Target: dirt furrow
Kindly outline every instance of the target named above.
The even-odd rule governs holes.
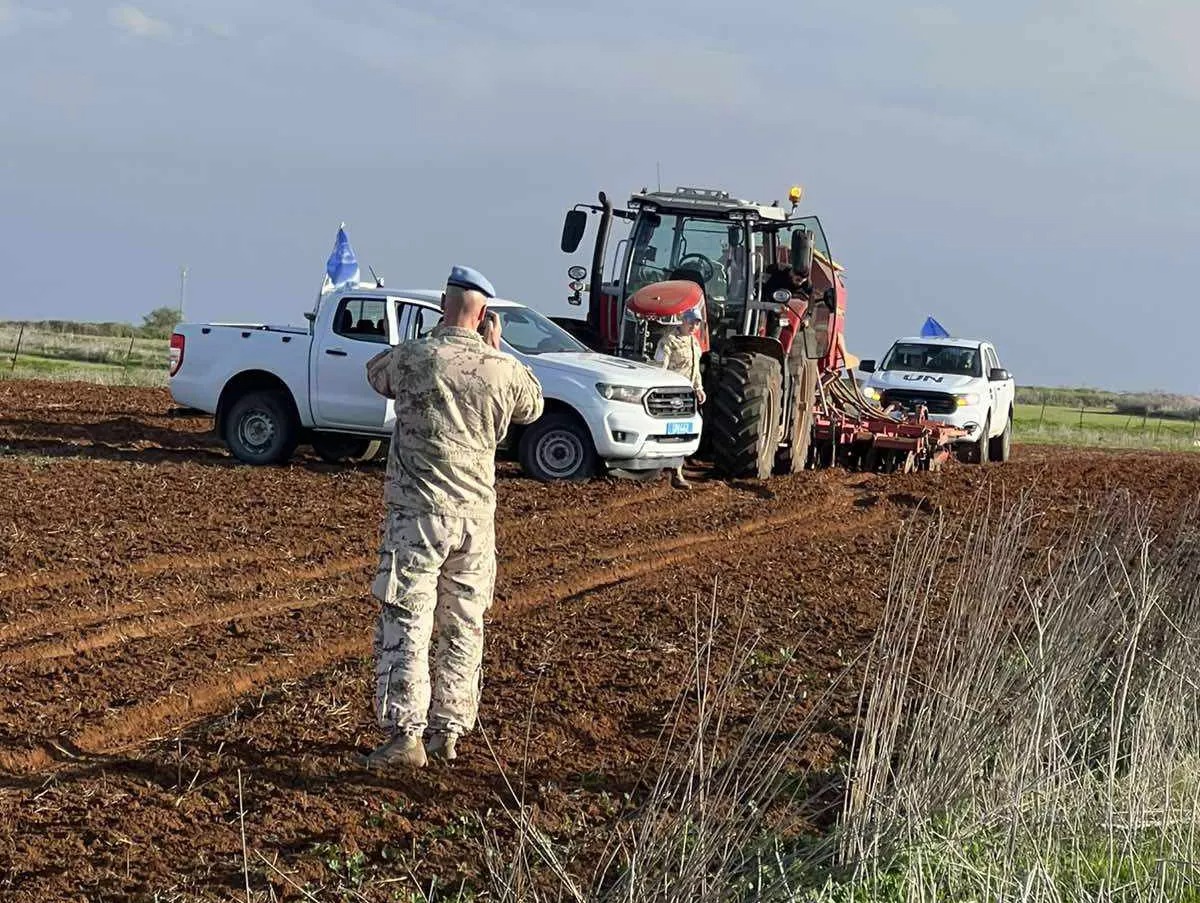
[[[582,594],[604,589],[664,570],[701,555],[706,551],[728,547],[738,538],[771,534],[787,527],[791,528],[822,520],[828,516],[828,510],[818,506],[745,521],[717,532],[709,531],[687,534],[649,545],[637,551],[635,561],[622,565],[610,565],[559,575],[505,597],[497,606],[498,612],[509,615],[557,601],[561,602]],[[622,547],[597,551],[590,559],[614,561],[628,557],[632,550]],[[847,530],[854,532],[881,518],[881,512],[873,515],[859,515],[857,519],[846,523]],[[745,554],[747,548],[738,545],[739,554]]]
[[[159,591],[147,598],[96,609],[84,608],[72,609],[60,599],[50,599],[39,614],[0,626],[0,647],[28,643],[28,637],[36,634],[46,639],[103,625],[110,627],[110,632],[122,629],[114,623],[160,615],[165,617],[181,610],[189,611],[210,601],[214,595],[211,584],[205,592]],[[297,584],[308,584],[345,576],[373,567],[377,560],[375,555],[336,560],[330,563],[297,568],[276,563],[270,573],[276,573]],[[264,571],[259,569],[247,574],[239,572],[233,575],[222,574],[219,586],[223,595],[230,595],[263,581]],[[8,663],[9,657],[18,655],[13,650],[0,651],[0,664]],[[245,563],[262,564],[262,558],[256,555]],[[203,573],[203,569],[193,569],[191,573]]]
[[[369,647],[369,637],[352,635],[331,643],[319,642],[288,656],[253,666],[236,667],[216,676],[196,681],[156,699],[152,699],[112,714],[60,741],[48,742],[41,747],[17,751],[0,751],[0,770],[20,774],[43,770],[62,757],[75,758],[85,755],[111,755],[132,747],[137,747],[177,732],[187,724],[231,708],[244,696],[280,683],[305,677],[359,654]]]

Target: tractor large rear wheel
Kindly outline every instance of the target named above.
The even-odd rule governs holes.
[[[776,472],[781,474],[796,473],[805,469],[808,460],[811,444],[818,375],[817,360],[801,358],[791,361],[793,386],[792,401],[793,406],[790,431],[786,446],[779,448],[776,458]]]
[[[738,353],[725,358],[719,374],[710,408],[713,461],[718,472],[730,478],[768,478],[771,474],[779,441],[779,418],[781,399],[781,374],[777,362],[768,356],[751,353]]]

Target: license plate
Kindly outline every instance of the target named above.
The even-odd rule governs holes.
[[[693,424],[689,421],[683,422],[671,422],[667,424],[667,435],[671,436],[680,435],[687,435],[693,433]]]

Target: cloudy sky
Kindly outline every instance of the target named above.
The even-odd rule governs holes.
[[[443,0],[433,3],[312,0],[141,0],[135,5],[36,0],[0,0],[0,318],[132,319],[179,296],[179,265],[189,265],[187,318],[297,321],[314,299],[339,221],[344,221],[360,261],[374,265],[392,286],[436,287],[454,261],[476,265],[506,294],[550,313],[564,313],[566,257],[557,248],[564,209],[604,189],[618,198],[653,182],[660,162],[664,185],[705,185],[769,203],[799,181],[848,274],[850,350],[873,357],[932,313],[957,334],[991,337],[1021,382],[1200,391],[1189,361],[1200,327],[1194,263],[1200,239],[1200,55],[1200,5],[1193,0],[1021,0],[908,6],[880,0],[737,5],[713,0],[609,0],[595,6],[563,0]]]

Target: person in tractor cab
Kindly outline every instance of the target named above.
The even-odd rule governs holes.
[[[683,313],[679,327],[665,333],[657,345],[654,359],[666,369],[682,374],[690,380],[696,393],[698,407],[706,401],[701,378],[700,364],[702,350],[696,336],[701,320],[700,314],[693,308]],[[679,489],[688,489],[690,485],[684,476],[682,463],[672,474],[672,486]]]

